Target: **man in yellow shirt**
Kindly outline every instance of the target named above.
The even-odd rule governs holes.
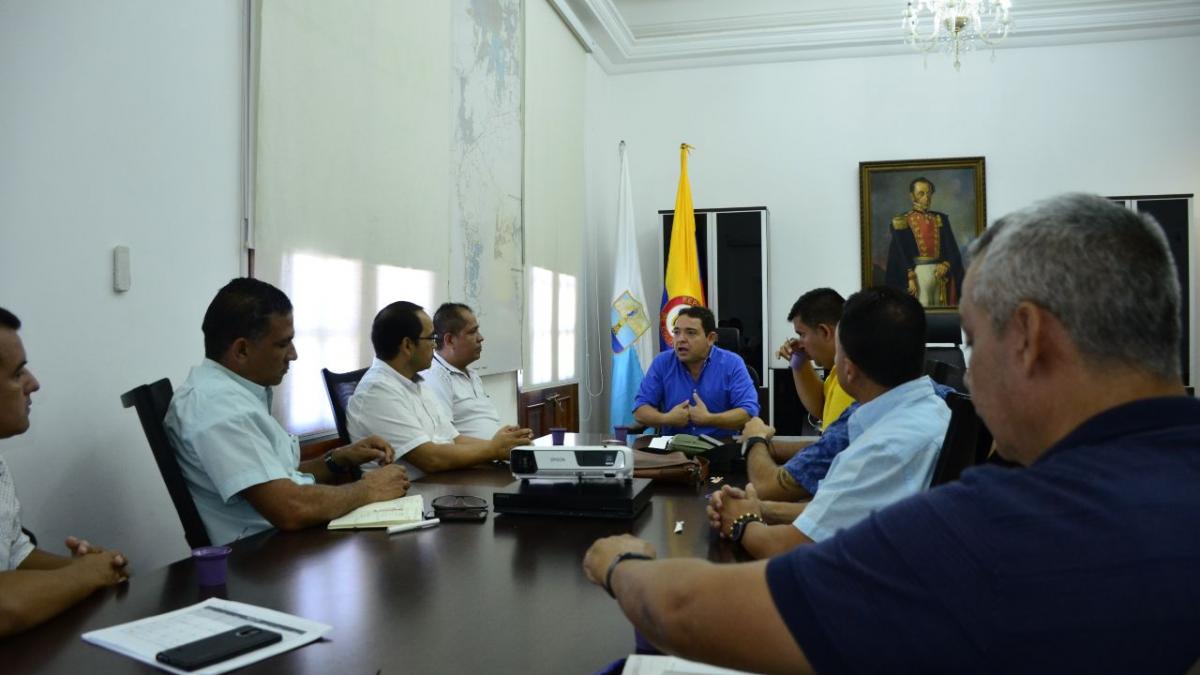
[[[789,339],[777,352],[778,357],[790,361],[796,391],[804,407],[812,417],[819,418],[821,431],[833,423],[854,400],[840,385],[834,365],[836,350],[835,333],[842,314],[844,298],[831,288],[818,288],[805,293],[794,303],[787,317],[792,324],[797,337]],[[824,382],[818,377],[812,365],[813,360],[827,372]]]

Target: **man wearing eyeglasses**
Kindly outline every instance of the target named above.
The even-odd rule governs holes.
[[[375,358],[347,404],[347,427],[352,439],[357,439],[376,434],[388,441],[395,450],[397,460],[407,467],[410,478],[415,479],[425,474],[464,468],[494,460],[507,460],[512,447],[532,442],[532,431],[504,425],[489,440],[461,434],[454,428],[449,411],[419,374],[431,366],[437,341],[432,320],[421,306],[405,301],[397,301],[383,308],[374,318],[371,335]]]

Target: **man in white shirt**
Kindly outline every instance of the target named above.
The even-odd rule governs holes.
[[[425,384],[443,403],[450,412],[452,425],[459,433],[476,438],[492,438],[501,427],[499,414],[491,399],[484,390],[480,375],[469,365],[480,358],[484,339],[475,315],[469,306],[459,303],[444,303],[437,309],[432,319],[437,341],[437,349],[430,368],[420,372]]]
[[[120,552],[106,550],[74,537],[68,537],[65,543],[72,557],[59,556],[36,547],[21,527],[20,509],[11,472],[0,459],[0,599],[0,637],[17,633],[50,619],[100,589],[124,582],[128,575],[127,561]],[[29,428],[32,395],[41,385],[29,370],[22,342],[17,332],[21,325],[19,318],[0,307],[0,439],[22,434]]]
[[[394,448],[396,460],[406,466],[409,476],[415,479],[423,474],[464,468],[494,460],[507,460],[511,448],[532,442],[532,431],[511,426],[501,426],[489,440],[458,433],[451,421],[450,413],[426,384],[420,373],[430,368],[437,339],[431,319],[419,305],[399,300],[383,308],[376,316],[372,325],[371,338],[376,357],[356,388],[347,405],[347,426],[352,440],[375,434],[382,437]]]

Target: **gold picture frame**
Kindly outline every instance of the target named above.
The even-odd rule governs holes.
[[[859,164],[860,182],[861,256],[863,286],[890,285],[906,290],[919,299],[929,312],[956,312],[966,268],[964,262],[966,248],[986,227],[985,161],[983,157],[863,162]]]

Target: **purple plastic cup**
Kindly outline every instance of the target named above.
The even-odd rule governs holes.
[[[615,439],[620,443],[625,444],[627,443],[629,428],[628,426],[614,426],[614,431]]]
[[[211,546],[192,549],[192,557],[195,562],[198,581],[200,586],[219,586],[226,583],[226,560],[232,549],[228,546]]]
[[[552,437],[552,441],[553,445],[560,446],[564,444],[565,436],[567,429],[564,427],[552,427],[550,430]]]
[[[658,655],[663,654],[652,644],[636,628],[634,629],[635,643],[635,653],[641,655]]]

